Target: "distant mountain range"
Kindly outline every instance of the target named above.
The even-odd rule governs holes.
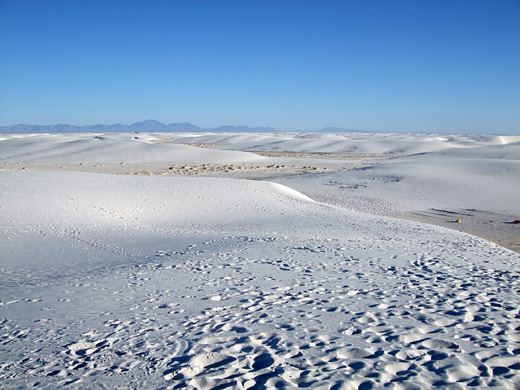
[[[46,125],[33,125],[21,124],[17,125],[0,127],[0,134],[18,134],[41,133],[80,133],[97,132],[101,133],[114,132],[277,132],[279,131],[271,127],[254,127],[229,125],[216,128],[204,128],[188,123],[177,123],[165,124],[155,120],[146,120],[144,121],[135,123],[131,125],[116,124],[108,125],[102,124],[79,126],[66,124]],[[327,132],[347,132],[352,130],[337,128],[326,128],[320,131]]]
[[[108,125],[102,124],[79,126],[66,124],[48,125],[33,125],[21,124],[17,125],[0,127],[0,133],[4,134],[15,133],[64,133],[107,132],[209,132],[276,132],[276,129],[269,127],[226,126],[222,126],[217,128],[204,128],[188,123],[175,123],[167,124],[154,120],[147,120],[129,125],[117,124]]]

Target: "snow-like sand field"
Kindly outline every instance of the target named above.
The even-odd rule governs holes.
[[[0,142],[0,389],[37,389],[258,389],[271,388],[350,389],[520,389],[520,165],[520,137],[310,133],[224,134],[127,133],[123,134],[74,134],[2,135]]]

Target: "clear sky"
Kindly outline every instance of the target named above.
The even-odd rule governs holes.
[[[225,125],[271,126],[281,130],[315,130],[330,126],[371,131],[438,132],[520,134],[520,0],[408,0],[307,1],[303,0],[228,1],[104,0],[0,0],[0,125],[27,124],[128,124],[147,119],[155,119],[165,123],[190,122],[207,128]]]

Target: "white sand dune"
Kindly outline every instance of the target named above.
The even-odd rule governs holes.
[[[354,169],[326,172],[321,174],[278,178],[274,180],[303,192],[314,199],[350,209],[379,215],[394,216],[428,222],[468,232],[500,243],[520,251],[520,225],[511,223],[520,217],[520,143],[459,148],[436,152],[415,154],[372,162]]]
[[[247,162],[260,161],[261,157],[250,153],[234,151],[203,150],[186,145],[175,143],[166,143],[160,138],[151,135],[141,134],[118,133],[114,134],[48,134],[24,136],[4,136],[0,144],[0,153],[2,160],[10,162],[92,163],[118,163],[122,162],[137,163],[165,162],[176,163],[197,163],[202,161],[215,163],[232,162]]]
[[[317,176],[291,178],[282,180],[317,194],[317,187],[326,194],[333,192],[330,187],[335,187],[338,192],[350,193],[363,198],[379,198],[404,206],[408,209],[420,209],[426,205],[430,207],[469,208],[484,208],[493,210],[520,214],[520,202],[516,201],[520,192],[520,143],[502,147],[493,146],[475,149],[454,149],[447,151],[404,156],[368,166],[346,171],[337,171]]]
[[[106,150],[93,147],[92,135],[21,137],[7,136],[0,143],[3,169],[0,173],[1,208],[0,313],[0,376],[3,389],[27,388],[252,389],[272,388],[377,389],[471,388],[516,389],[520,387],[520,256],[489,241],[446,228],[378,215],[402,207],[471,208],[515,214],[519,209],[514,194],[518,189],[518,145],[490,138],[465,136],[445,143],[435,140],[431,151],[425,154],[355,161],[345,154],[345,161],[323,159],[323,165],[313,173],[281,162],[297,162],[297,158],[263,157],[242,150],[345,153],[352,148],[332,145],[336,135],[253,134],[181,136],[165,143],[150,142],[163,137],[140,135],[144,142],[123,134],[111,136]],[[62,167],[107,158],[138,163],[140,158],[169,163],[192,157],[199,162],[277,162],[278,182],[234,179],[235,171],[215,177],[109,175],[111,168],[99,167],[100,173],[70,171]],[[424,150],[434,136],[355,135],[357,149],[369,153]],[[363,137],[381,148],[376,152],[361,144]],[[294,149],[274,149],[282,139]],[[236,177],[254,176],[256,171],[244,169]],[[205,144],[205,149],[173,142]],[[43,170],[32,164],[47,163]],[[217,150],[234,146],[237,151]]]
[[[250,151],[278,151],[301,152],[326,152],[331,153],[350,152],[380,154],[385,153],[410,154],[446,150],[457,148],[471,148],[492,145],[501,145],[520,142],[520,136],[489,136],[439,135],[360,133],[277,133],[273,134],[213,134],[195,135],[191,134],[187,137],[178,134],[170,137],[177,142],[195,142],[220,144],[217,148]]]

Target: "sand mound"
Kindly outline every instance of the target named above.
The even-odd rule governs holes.
[[[351,179],[366,184],[365,191],[394,191],[394,197],[410,195],[410,203],[434,199],[441,184],[454,186],[437,200],[445,205],[455,194],[482,207],[485,197],[477,191],[487,191],[483,178],[498,178],[490,183],[501,191],[514,189],[516,143],[489,145],[489,140],[474,139],[471,147],[450,148],[439,152],[374,161],[358,169],[299,174],[293,185],[227,178],[119,175],[63,171],[56,167],[43,171],[10,167],[0,170],[1,213],[0,258],[0,376],[2,388],[81,389],[87,388],[192,389],[316,388],[353,389],[489,388],[514,389],[520,387],[520,290],[519,255],[477,237],[426,224],[362,213],[320,202],[312,194],[335,197],[355,189],[346,187]],[[161,144],[154,139],[128,140],[124,134],[95,140],[91,136],[9,138],[0,142],[8,158],[78,158],[74,152],[100,157],[96,142],[114,143],[106,151],[125,154],[128,160],[135,151],[146,152]],[[205,148],[180,145],[182,153],[194,150],[204,158],[216,157]],[[216,150],[224,157],[250,158],[251,154]],[[333,148],[330,138],[322,139],[322,147]]]

